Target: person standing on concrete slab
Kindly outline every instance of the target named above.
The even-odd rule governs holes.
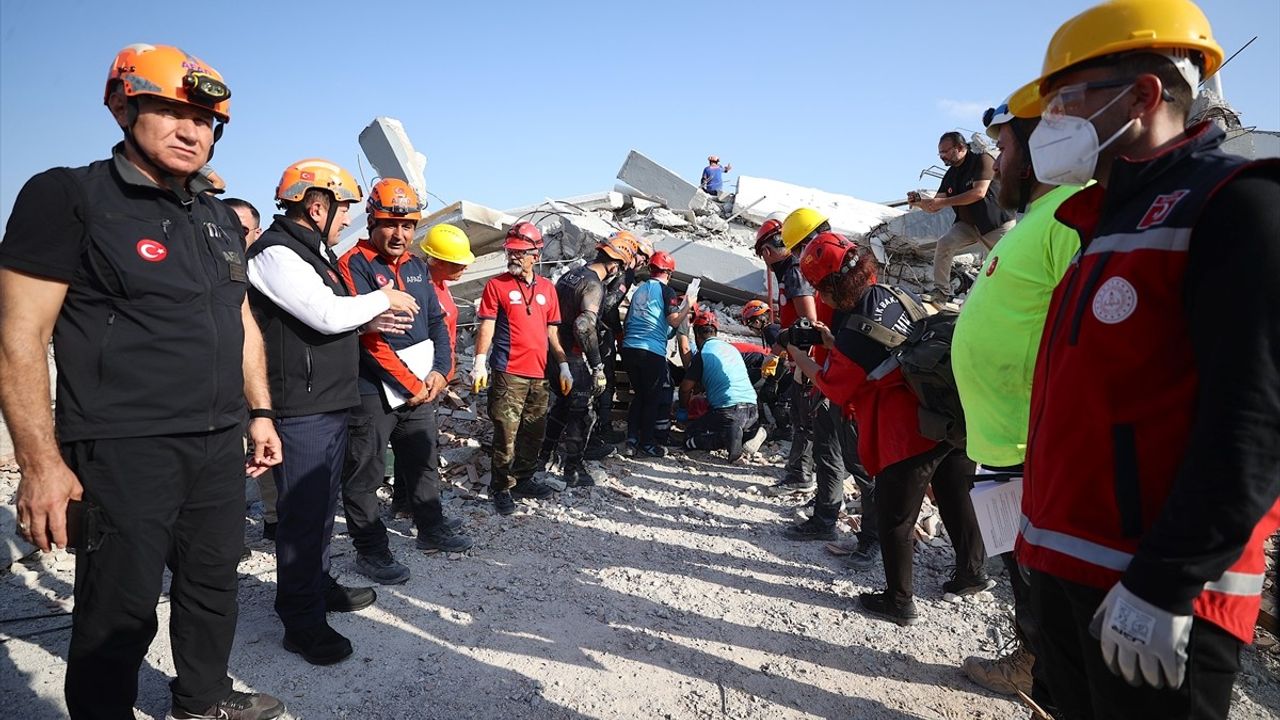
[[[597,484],[582,460],[596,421],[593,399],[606,389],[608,381],[599,347],[601,307],[606,290],[605,282],[621,275],[634,258],[634,246],[617,237],[598,243],[595,261],[563,274],[555,285],[562,317],[559,327],[560,345],[567,350],[573,385],[569,395],[557,393],[551,407],[539,460],[544,469],[558,446],[561,457],[562,479],[568,487],[587,487]]]
[[[569,396],[575,381],[559,338],[560,310],[555,286],[547,279],[536,275],[534,271],[543,243],[541,233],[533,223],[521,222],[509,228],[504,244],[508,270],[486,282],[478,310],[480,322],[475,348],[476,354],[471,374],[473,390],[477,393],[489,386],[491,361],[494,378],[489,392],[488,411],[495,428],[492,446],[490,491],[496,512],[506,516],[516,511],[515,498],[543,499],[556,491],[553,487],[534,479],[546,426],[549,399],[548,350],[558,365],[558,383],[561,395]]]
[[[706,450],[725,449],[730,463],[737,462],[743,455],[756,452],[765,437],[764,429],[758,427],[757,399],[740,351],[718,337],[718,319],[712,310],[701,310],[694,315],[691,326],[698,353],[691,352],[686,337],[681,347],[686,372],[679,389],[681,407],[688,409],[696,385],[704,389],[709,407],[708,412],[690,422],[687,427],[686,449]],[[754,426],[757,431],[748,439],[747,432]]]
[[[859,599],[863,610],[905,626],[917,623],[918,613],[913,597],[913,550],[916,523],[927,489],[931,487],[944,524],[955,548],[954,577],[943,583],[942,591],[956,596],[971,595],[993,586],[984,571],[985,552],[969,492],[974,466],[960,450],[922,435],[919,425],[919,402],[899,366],[886,364],[891,357],[888,346],[866,334],[866,327],[878,327],[887,333],[910,334],[916,301],[876,282],[876,263],[871,252],[861,252],[850,240],[827,229],[820,229],[806,244],[800,267],[825,302],[837,310],[834,334],[827,324],[817,324],[822,343],[831,351],[828,362],[820,366],[792,342],[788,349],[800,369],[812,378],[845,418],[857,417],[857,455],[869,476],[875,478],[874,492],[864,494],[864,525],[873,518],[885,571],[886,590],[862,594]],[[820,483],[814,518],[830,517],[838,496],[834,481]],[[811,528],[795,527],[793,537],[810,534]]]
[[[934,198],[919,198],[913,193],[909,195],[910,205],[934,213],[950,206],[955,214],[955,221],[951,229],[937,240],[933,264],[934,286],[931,299],[936,303],[948,302],[952,296],[951,275],[954,258],[960,250],[971,245],[980,244],[989,250],[1015,225],[1012,214],[1000,207],[996,200],[994,183],[995,159],[987,153],[971,151],[960,132],[950,131],[942,135],[938,144],[938,156],[948,168]]]
[[[403,179],[385,178],[371,188],[366,207],[369,237],[359,241],[339,259],[338,270],[351,293],[358,295],[392,287],[412,295],[421,309],[403,333],[387,334],[373,332],[360,335],[359,404],[348,417],[348,442],[342,493],[348,532],[357,552],[355,570],[378,583],[389,585],[407,582],[410,570],[392,555],[376,492],[384,480],[386,446],[389,441],[393,450],[396,482],[403,484],[418,534],[417,545],[421,550],[461,552],[471,547],[472,540],[456,532],[445,519],[439,496],[439,444],[434,401],[445,388],[453,364],[447,325],[425,263],[409,250],[422,207],[415,191]]]
[[[676,266],[674,259],[667,252],[656,252],[649,262],[649,279],[639,285],[632,297],[625,325],[622,354],[633,394],[628,414],[627,444],[629,450],[653,457],[665,457],[669,430],[672,387],[667,358],[667,344],[673,330],[683,323],[696,303],[696,293],[681,300],[669,285],[670,277]]]
[[[326,611],[354,611],[372,604],[377,596],[371,588],[345,588],[330,574],[329,549],[347,446],[349,410],[361,402],[357,382],[359,355],[358,331],[403,332],[421,308],[413,296],[389,286],[364,295],[352,296],[339,275],[337,259],[331,249],[347,225],[349,205],[362,199],[361,189],[348,171],[322,159],[307,159],[286,167],[274,196],[284,211],[247,252],[250,303],[265,336],[272,400],[286,458],[275,472],[278,494],[276,611],[285,628],[283,646],[315,665],[339,662],[353,653],[350,641],[327,624]]]
[[[966,453],[984,472],[1021,478],[1025,458],[1034,366],[1052,294],[1080,247],[1079,234],[1053,217],[1060,204],[1080,189],[1078,185],[1054,186],[1037,181],[1027,143],[1040,118],[1017,118],[1010,112],[1008,100],[985,114],[986,133],[997,141],[999,188],[996,199],[1004,209],[1023,213],[1018,224],[995,245],[967,298],[956,324],[950,360],[966,421]],[[1033,681],[1034,648],[1040,631],[1030,607],[1030,587],[1011,552],[1001,554],[1014,594],[1015,626],[1014,650],[995,660],[968,656],[961,665],[968,678],[988,689],[1012,696],[1021,690],[1046,709],[1053,707],[1043,677]]]
[[[785,330],[801,317],[813,322],[818,319],[813,289],[803,278],[798,267],[798,254],[793,254],[782,240],[782,220],[771,218],[766,220],[757,233],[755,252],[766,264],[777,282],[777,297],[780,324]],[[816,486],[814,480],[812,384],[807,378],[792,367],[787,371],[793,373],[793,381],[789,384],[788,399],[791,433],[791,443],[782,479],[776,484],[765,489],[766,494],[774,496],[801,495],[813,492]]]
[[[723,176],[731,171],[731,163],[721,166],[719,157],[715,155],[708,155],[708,165],[702,172],[700,183],[700,188],[714,198],[718,198],[723,186],[724,181]]]
[[[273,473],[269,467],[266,472],[262,473],[256,479],[263,506],[263,518],[262,539],[274,542],[277,519],[276,505],[277,495]],[[263,232],[260,226],[260,213],[250,202],[239,198],[226,198],[222,201],[234,211],[239,220],[241,229],[244,235],[246,247],[251,246]],[[253,450],[251,445],[249,451]]]
[[[140,669],[157,628],[156,606],[169,568],[170,629],[176,678],[170,682],[172,718],[218,717],[257,720],[283,715],[285,706],[271,695],[236,692],[227,671],[237,623],[238,561],[243,545],[245,474],[257,475],[281,460],[280,441],[272,424],[263,342],[247,304],[243,242],[236,218],[199,176],[230,116],[230,91],[215,68],[174,46],[135,44],[115,55],[106,81],[104,102],[124,136],[109,158],[84,167],[52,169],[30,178],[16,199],[0,249],[0,408],[9,425],[21,474],[16,497],[18,534],[44,551],[75,543],[75,605],[66,665],[65,698],[70,718],[133,718]],[[47,348],[51,336],[57,360],[56,415],[51,413]],[[243,441],[246,432],[254,443],[255,455],[246,462]]]
[[[1223,151],[1224,132],[1211,122],[1185,124],[1202,78],[1216,74],[1225,57],[1202,10],[1189,0],[1117,0],[1086,9],[1058,28],[1045,51],[1041,74],[1014,94],[1011,108],[1017,116],[1042,118],[1028,141],[1037,179],[1054,185],[1098,181],[1064,201],[1054,216],[1080,233],[1081,249],[1052,295],[1033,380],[1017,559],[1030,570],[1032,607],[1044,639],[1037,647],[1060,718],[1227,717],[1243,646],[1253,640],[1265,574],[1264,541],[1280,527],[1280,454],[1276,451],[1280,414],[1280,284],[1280,160],[1251,161]]]

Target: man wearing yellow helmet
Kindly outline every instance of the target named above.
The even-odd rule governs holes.
[[[1084,11],[1060,27],[1048,46],[1041,75],[1013,96],[1014,113],[1042,118],[1028,141],[1036,176],[1050,184],[1097,182],[1063,202],[1055,217],[1080,233],[1082,249],[1053,294],[1034,376],[1018,561],[1031,569],[1031,598],[1044,640],[1038,648],[1060,718],[1227,717],[1242,644],[1252,641],[1264,570],[1263,541],[1280,526],[1280,457],[1275,450],[1280,414],[1280,325],[1275,322],[1280,272],[1280,162],[1249,163],[1220,149],[1224,134],[1210,123],[1184,127],[1199,81],[1221,67],[1223,54],[1202,11],[1188,0],[1114,0]],[[1222,277],[1231,279],[1229,312],[1223,314]]]
[[[0,249],[0,406],[9,425],[22,475],[16,497],[19,533],[41,549],[76,547],[75,610],[66,667],[65,700],[70,718],[133,717],[138,672],[157,629],[156,610],[166,566],[172,571],[170,624],[175,670],[170,717],[277,718],[285,708],[275,697],[234,691],[227,669],[238,614],[236,565],[243,546],[244,475],[259,475],[281,460],[280,440],[271,422],[262,338],[246,303],[244,244],[235,214],[209,192],[209,182],[199,174],[230,115],[230,91],[215,70],[177,47],[139,44],[121,50],[110,67],[103,99],[125,137],[108,159],[80,168],[51,170],[32,177],[17,198]],[[52,335],[57,361],[56,415],[50,413],[47,344]],[[246,403],[257,410],[246,427],[256,452],[245,467]],[[30,715],[31,708],[10,707],[15,716]]]

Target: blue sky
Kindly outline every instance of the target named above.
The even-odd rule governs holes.
[[[1094,3],[1084,0],[1051,3],[995,0],[967,5],[930,0],[911,2],[563,2],[333,3],[322,0],[277,5],[235,1],[198,4],[5,0],[0,7],[0,221],[6,220],[17,192],[29,176],[54,165],[81,165],[104,156],[120,135],[101,101],[107,66],[117,50],[133,42],[176,44],[220,69],[233,91],[233,117],[213,162],[235,193],[267,212],[282,168],[301,157],[324,156],[357,171],[357,134],[377,115],[400,118],[418,150],[428,155],[428,189],[448,202],[462,198],[500,208],[611,188],[627,150],[635,148],[691,179],[697,177],[708,153],[716,153],[740,171],[883,202],[935,181],[916,179],[935,160],[936,137],[952,128],[980,129],[980,112],[1038,73],[1046,43],[1061,21]],[[1256,35],[1262,36],[1223,72],[1224,90],[1247,124],[1280,130],[1280,3],[1275,0],[1205,0],[1201,3],[1228,54]]]

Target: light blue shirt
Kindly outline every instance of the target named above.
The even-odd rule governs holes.
[[[629,307],[624,330],[623,347],[644,350],[665,357],[670,327],[665,316],[676,308],[668,310],[666,298],[674,294],[667,286],[655,279],[650,279],[639,285],[633,294]]]
[[[718,338],[710,338],[702,346],[697,356],[701,361],[702,369],[700,383],[705,390],[708,401],[712,408],[725,408],[740,404],[756,404],[757,400],[756,394],[751,384],[745,363],[739,350],[728,343]]]

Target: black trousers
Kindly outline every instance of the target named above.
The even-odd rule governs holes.
[[[103,532],[98,549],[76,551],[73,624],[65,681],[66,700],[71,718],[133,719],[139,669],[158,627],[156,610],[166,566],[173,572],[170,587],[170,633],[177,678],[170,683],[174,707],[200,713],[227,695],[233,687],[226,670],[237,622],[238,560],[243,547],[244,477],[243,425],[209,433],[69,442],[61,446],[65,460],[84,486],[84,501],[97,508]]]
[[[792,439],[784,474],[784,481],[788,483],[806,483],[812,476],[814,471],[813,448],[813,409],[819,395],[809,396],[813,386],[808,382],[792,381],[789,386],[790,403],[789,407],[792,433]]]
[[[388,409],[381,395],[363,395],[359,406],[352,411],[348,421],[348,442],[342,489],[342,499],[349,533],[359,554],[378,554],[389,550],[387,531],[382,519],[377,493],[385,478],[385,449],[389,441],[394,453],[394,475],[397,485],[403,484],[406,497],[414,514],[415,524],[420,532],[437,528],[444,521],[439,495],[439,464],[436,410],[434,403]]]
[[[722,408],[714,408],[690,423],[687,429],[689,439],[695,448],[703,450],[727,449],[730,462],[735,460],[742,455],[743,436],[747,429],[753,426],[757,419],[757,409],[755,404],[744,403]]]
[[[844,493],[844,480],[847,475],[852,475],[861,492],[862,504],[862,523],[858,538],[862,544],[878,542],[878,531],[875,484],[860,462],[857,446],[858,438],[856,425],[843,417],[842,409],[821,396],[812,414],[813,448],[812,455],[817,477],[814,518],[830,527],[836,525]]]
[[[1227,718],[1235,679],[1240,670],[1241,641],[1215,625],[1197,617],[1193,622],[1187,653],[1188,661],[1185,681],[1180,688],[1156,690],[1148,686],[1132,687],[1121,677],[1110,672],[1102,660],[1099,641],[1090,634],[1088,627],[1107,591],[1067,582],[1051,575],[1033,570],[1031,574],[1031,600],[1041,627],[1041,641],[1037,649],[1037,661],[1044,660],[1050,693],[1057,708],[1056,720],[1129,720],[1133,718],[1166,718],[1182,720],[1221,720]]]
[[[977,578],[983,574],[985,550],[969,493],[975,466],[963,453],[943,443],[933,449],[885,468],[877,477],[875,489],[882,557],[884,562],[889,600],[898,605],[904,604],[913,598],[913,550],[914,528],[926,490],[931,484],[942,521],[952,542],[956,557],[956,577],[964,579]]]
[[[627,371],[633,394],[629,409],[627,435],[642,447],[666,442],[670,424],[670,410],[672,402],[672,383],[665,356],[636,348],[622,348],[624,366]]]
[[[278,419],[275,424],[282,443],[283,462],[274,469],[278,492],[277,510],[278,518],[276,544],[277,570],[277,591],[275,608],[286,629],[305,629],[325,623],[324,593],[330,580],[329,550],[348,440],[348,411],[334,412]]]
[[[573,388],[568,396],[561,395],[558,385],[552,393],[551,407],[547,417],[545,436],[542,442],[541,456],[547,459],[559,444],[566,467],[581,465],[583,455],[597,420],[594,399],[592,395],[593,384],[592,372],[582,354],[572,353],[568,360],[573,379]]]
[[[600,341],[599,349],[607,380],[607,384],[604,392],[594,398],[593,405],[598,424],[605,430],[612,430],[612,414],[616,392],[617,345],[615,335],[611,329],[602,333]]]

